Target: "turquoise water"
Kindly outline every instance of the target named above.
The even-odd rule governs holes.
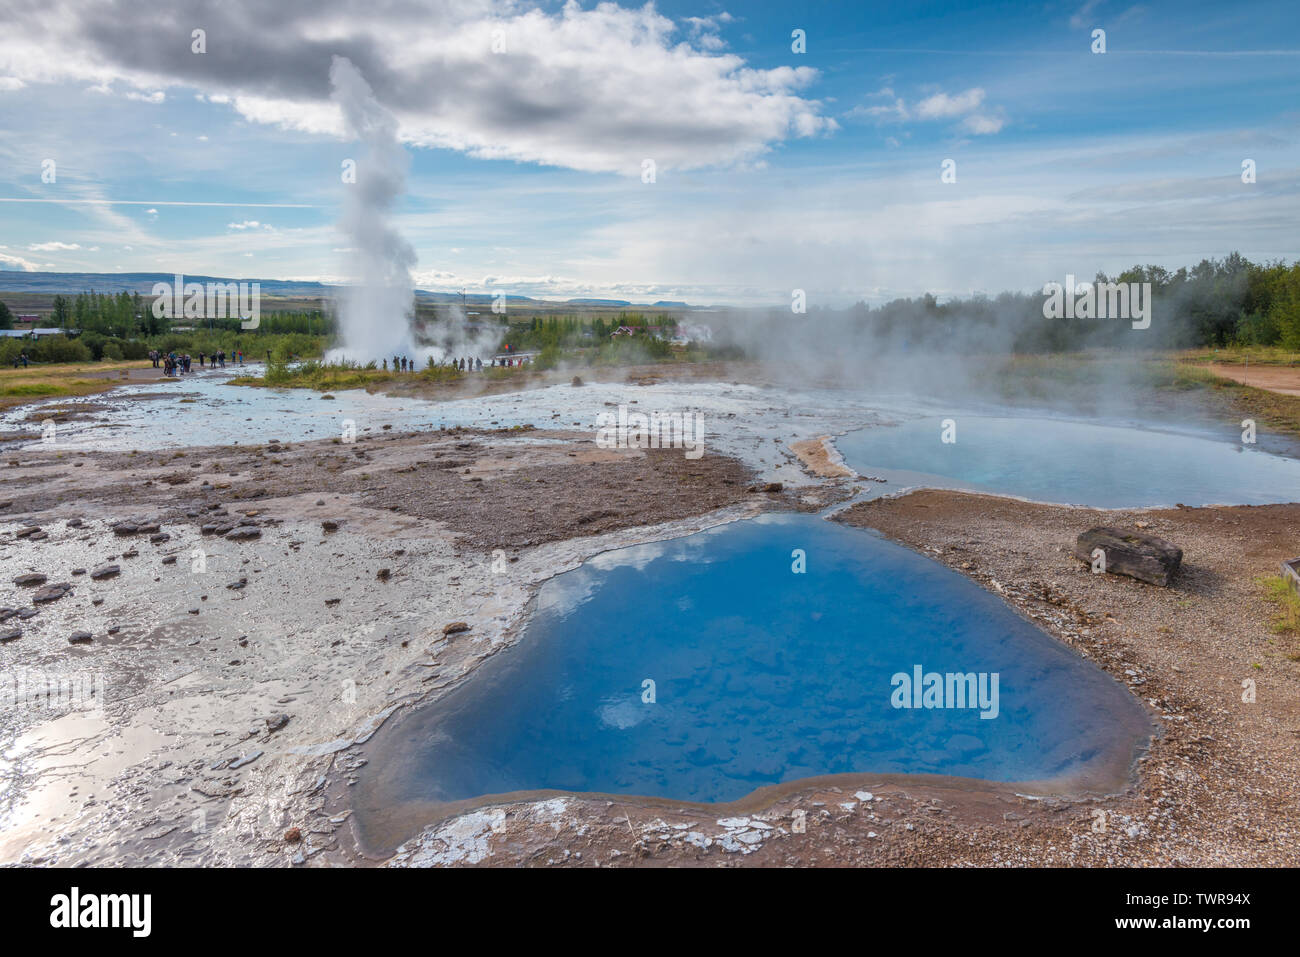
[[[836,443],[847,463],[860,472],[890,478],[889,487],[923,485],[958,485],[1045,502],[1119,508],[1154,506],[1228,504],[1263,504],[1300,501],[1300,460],[1264,452],[1234,441],[1240,434],[1225,431],[1222,438],[1043,418],[1017,418],[954,415],[956,442],[942,442],[943,417],[914,419],[897,426],[876,427],[841,436]]]
[[[1074,775],[1124,775],[1151,728],[1143,710],[1124,688],[961,575],[870,533],[804,515],[775,515],[739,522],[683,538],[609,552],[543,585],[526,632],[516,645],[489,660],[452,692],[378,735],[356,791],[360,822],[406,802],[442,803],[516,791],[554,790],[634,795],[713,803],[734,801],[761,787],[813,776],[855,772],[929,773],[1021,782]],[[972,708],[894,708],[892,678],[919,665],[926,671],[998,674],[996,717]],[[805,552],[806,572],[794,573],[795,549]],[[654,702],[645,701],[647,680],[654,681]]]

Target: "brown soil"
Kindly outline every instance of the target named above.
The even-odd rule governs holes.
[[[1210,363],[1208,367],[1215,375],[1246,385],[1286,395],[1300,396],[1300,367],[1261,365],[1252,366],[1240,364]]]
[[[73,458],[101,477],[92,485],[80,471],[40,467],[39,458],[0,473],[0,499],[12,499],[31,511],[57,509],[76,502],[122,505],[168,520],[202,524],[207,508],[220,504],[242,510],[256,508],[258,501],[328,491],[331,496],[346,496],[349,504],[439,522],[460,534],[461,545],[484,549],[513,548],[672,520],[721,508],[750,497],[751,472],[734,460],[716,454],[689,461],[679,449],[600,450],[585,436],[528,430],[494,432],[450,431],[359,436],[355,444],[332,440],[252,447],[199,447],[180,452],[89,453]]]

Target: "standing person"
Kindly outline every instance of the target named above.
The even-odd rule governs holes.
[[[200,364],[201,369],[205,368],[205,363],[206,353],[201,350],[199,354]]]

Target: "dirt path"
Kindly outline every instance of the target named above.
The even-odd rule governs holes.
[[[1211,363],[1208,367],[1215,375],[1249,386],[1291,396],[1300,396],[1300,366],[1245,365],[1218,363]]]

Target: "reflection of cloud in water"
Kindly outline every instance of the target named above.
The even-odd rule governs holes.
[[[643,703],[640,698],[628,697],[607,698],[597,710],[603,725],[621,730],[633,727],[644,721],[647,716],[650,705]]]

